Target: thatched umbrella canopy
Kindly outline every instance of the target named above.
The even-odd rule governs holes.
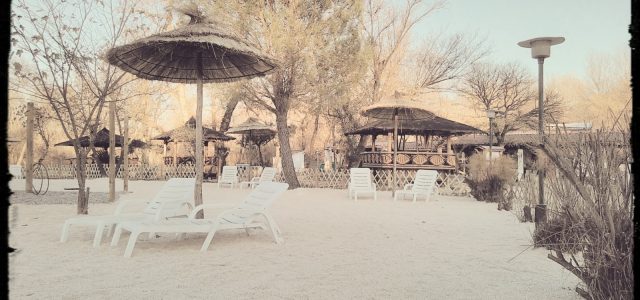
[[[412,121],[406,120],[398,120],[398,135],[422,135],[426,134],[443,136],[456,135],[460,135],[476,133],[480,133],[483,131],[468,125],[444,118],[436,116],[435,118],[428,120],[416,120]],[[387,120],[377,119],[379,120],[374,120],[359,128],[345,133],[345,135],[381,135],[391,133],[394,129],[394,125],[392,120]]]
[[[94,146],[97,147],[106,149],[110,147],[109,140],[109,136],[110,132],[107,128],[103,128],[103,129],[97,132],[94,141]],[[134,139],[129,143],[129,147],[134,148],[141,148],[146,146],[146,143],[136,139]],[[78,139],[81,147],[90,147],[90,136],[83,136]],[[122,147],[124,144],[124,136],[116,134],[115,137],[115,147]],[[73,146],[75,139],[71,139],[60,143],[55,144],[54,146]]]
[[[184,140],[192,140],[192,135],[195,134],[195,118],[191,117],[183,126],[167,131],[156,136],[150,139],[153,140],[161,140],[165,142],[177,141]],[[203,141],[226,141],[233,140],[236,138],[226,135],[223,133],[207,127],[202,127],[203,137]]]
[[[234,36],[230,31],[210,20],[206,20],[197,7],[192,7],[187,11],[183,11],[192,18],[188,25],[172,31],[156,34],[109,50],[107,54],[108,61],[124,70],[144,79],[180,83],[197,84],[196,129],[196,153],[203,153],[202,131],[198,129],[202,127],[202,93],[203,83],[226,82],[241,80],[265,75],[275,69],[277,65],[275,61],[257,49],[247,44],[239,37]],[[196,180],[195,205],[202,205],[203,155],[196,155]]]
[[[398,121],[401,120],[407,121],[424,120],[434,119],[436,115],[429,111],[417,101],[412,99],[403,98],[401,94],[396,92],[393,97],[384,99],[378,103],[377,103],[365,108],[361,113],[365,116],[377,119],[389,120],[393,120],[394,129],[393,134],[394,145],[397,145],[398,127]],[[394,146],[393,160],[392,185],[392,195],[395,195],[397,156],[397,146]]]
[[[266,143],[274,138],[277,132],[272,127],[265,124],[261,122],[254,118],[249,118],[244,122],[240,124],[229,129],[226,133],[233,134],[243,134],[245,139],[253,143],[257,146],[258,150],[259,158],[261,166],[264,166],[264,162],[261,151],[261,145]]]

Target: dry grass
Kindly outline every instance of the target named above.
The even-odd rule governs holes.
[[[585,134],[576,140],[561,139],[547,140],[543,150],[555,167],[547,170],[550,197],[555,198],[557,210],[550,210],[548,222],[535,230],[534,239],[537,246],[545,246],[552,250],[550,258],[572,272],[582,280],[586,288],[577,288],[578,293],[588,299],[632,299],[634,278],[632,266],[633,236],[633,178],[630,172],[631,151],[629,129],[619,127]],[[623,137],[612,141],[613,134]]]
[[[469,160],[469,177],[467,181],[471,189],[471,193],[478,201],[497,202],[499,209],[511,210],[510,198],[504,195],[505,187],[511,185],[515,182],[516,174],[516,163],[512,158],[504,156],[493,160],[491,164],[485,159],[483,155],[472,155]]]

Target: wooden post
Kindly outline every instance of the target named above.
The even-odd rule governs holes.
[[[447,136],[447,154],[451,154],[453,153],[452,149],[451,140],[451,136]]]
[[[25,170],[25,192],[29,193],[33,193],[33,140],[34,118],[34,104],[31,102],[27,102],[27,112],[26,145],[27,151],[26,155]]]
[[[177,167],[177,156],[178,146],[178,142],[174,140],[173,143],[174,148],[173,151],[173,166],[174,168]]]
[[[129,142],[128,135],[128,124],[129,118],[127,113],[125,110],[124,115],[124,127],[123,138],[124,142],[123,147],[123,188],[124,192],[128,192],[129,167],[128,154],[129,151],[128,146]]]
[[[115,164],[115,112],[116,108],[115,103],[113,100],[109,102],[109,175],[109,201],[111,202],[115,201],[115,173],[116,175]]]

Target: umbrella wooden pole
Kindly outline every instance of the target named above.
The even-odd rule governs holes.
[[[392,197],[396,196],[395,195],[396,183],[396,171],[397,157],[397,153],[398,125],[398,118],[397,114],[394,114],[394,144],[393,163],[392,184]]]
[[[196,159],[195,171],[196,175],[196,181],[194,203],[197,206],[203,203],[202,196],[202,187],[204,167],[203,162],[203,132],[202,125],[203,91],[203,85],[202,78],[203,74],[202,65],[202,53],[200,52],[197,57],[198,61],[197,63],[198,67],[197,74],[197,95],[196,118],[196,143],[195,147]],[[203,218],[205,213],[201,210],[195,218]]]
[[[109,175],[109,201],[111,202],[115,201],[115,176],[116,172],[115,167],[115,114],[116,107],[114,101],[110,101],[109,104]]]

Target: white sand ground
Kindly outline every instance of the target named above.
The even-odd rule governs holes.
[[[118,247],[110,247],[105,240],[100,248],[91,248],[94,229],[77,227],[72,229],[69,243],[59,243],[61,225],[65,219],[75,214],[75,206],[66,204],[48,205],[17,204],[10,207],[10,245],[20,251],[10,256],[10,299],[369,299],[580,299],[573,290],[579,280],[546,257],[546,249],[530,249],[532,225],[519,223],[511,213],[496,211],[496,205],[478,202],[470,198],[437,196],[428,203],[392,202],[390,192],[380,192],[378,201],[364,199],[356,203],[347,199],[346,190],[298,189],[286,192],[272,207],[272,214],[281,228],[285,242],[280,245],[274,244],[268,232],[256,229],[248,238],[243,231],[225,231],[216,236],[208,252],[199,251],[205,235],[190,235],[187,240],[176,241],[171,234],[149,241],[138,241],[132,258],[123,258],[127,235],[123,236]],[[218,189],[215,184],[204,183],[204,202],[237,203],[249,190]],[[151,198],[162,182],[130,181],[130,194],[143,200]],[[115,204],[91,204],[89,214],[104,214],[113,211]],[[106,180],[100,179],[89,182],[93,191],[106,191]],[[59,189],[73,181],[55,180],[51,190]],[[10,184],[13,189],[23,188],[23,181],[16,180]]]

